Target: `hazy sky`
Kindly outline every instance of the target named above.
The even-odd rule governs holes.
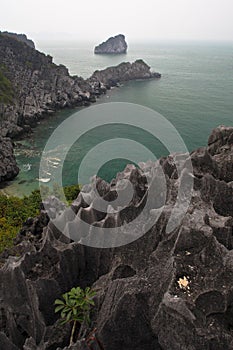
[[[112,35],[123,33],[131,40],[185,39],[220,40],[233,40],[233,0],[117,0],[42,0],[38,1],[32,0],[0,0],[1,4],[0,15],[0,30],[5,30],[27,34],[34,39],[49,38],[101,41]]]

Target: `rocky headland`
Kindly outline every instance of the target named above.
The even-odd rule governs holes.
[[[37,218],[30,218],[19,233],[12,250],[4,252],[1,257],[0,283],[0,346],[5,350],[51,350],[55,349],[106,350],[233,350],[233,162],[233,128],[221,126],[215,129],[210,136],[207,147],[200,148],[190,154],[193,167],[193,175],[184,170],[179,177],[174,161],[183,158],[178,154],[170,155],[154,163],[150,162],[141,165],[141,170],[130,165],[109,184],[98,178],[93,178],[93,182],[87,187],[86,192],[91,198],[95,185],[100,195],[111,203],[116,196],[116,189],[119,181],[126,179],[132,182],[135,194],[131,202],[117,214],[110,212],[104,215],[95,211],[80,194],[72,206],[75,214],[64,211],[64,206],[53,196],[46,203],[47,213],[43,209]],[[166,201],[159,219],[145,235],[131,244],[118,248],[100,249],[84,246],[79,242],[72,242],[58,230],[48,218],[47,211],[54,219],[64,215],[67,219],[67,227],[77,226],[77,232],[82,237],[77,218],[81,217],[90,224],[102,227],[118,226],[125,221],[130,222],[140,211],[145,202],[149,190],[153,185],[154,193],[151,210],[143,220],[147,221],[161,205],[160,201],[161,191],[156,187],[159,177],[157,170],[161,165],[166,178],[167,188]],[[54,311],[54,300],[72,287],[78,285],[82,287],[91,286],[97,291],[90,330],[91,335],[68,348],[69,326],[61,326]],[[192,176],[194,183],[191,203],[180,225],[170,233],[166,233],[166,226],[176,201],[178,188],[183,176]],[[176,208],[178,214],[183,206]],[[125,233],[133,236],[135,231]],[[148,184],[145,175],[151,179]]]
[[[143,60],[139,59],[132,63],[124,62],[114,67],[109,67],[103,70],[93,72],[92,79],[96,80],[102,83],[107,86],[113,86],[119,83],[129,81],[131,80],[144,79],[161,78],[161,73],[151,72],[151,67],[146,64]]]
[[[127,63],[101,71],[96,72],[88,79],[76,76],[70,76],[68,70],[65,66],[54,64],[51,56],[42,53],[36,50],[29,40],[23,35],[19,35],[5,32],[0,34],[0,137],[13,139],[23,137],[24,134],[30,132],[32,127],[35,127],[40,119],[53,114],[58,110],[64,108],[72,108],[80,106],[87,106],[91,103],[95,102],[98,97],[106,92],[106,90],[121,82],[141,78],[143,79],[148,78],[157,77],[142,60],[134,63]],[[12,166],[15,170],[10,169],[6,175],[1,175],[1,167],[0,170],[0,182],[3,179],[12,179],[17,173],[18,169],[12,152],[10,157]],[[4,151],[1,156],[4,158]]]
[[[120,34],[113,37],[111,37],[104,42],[103,42],[99,45],[95,47],[94,52],[96,54],[126,54],[127,52],[127,46],[128,48],[125,38],[126,37],[122,34]]]
[[[5,32],[0,32],[0,34],[2,33],[4,35],[14,39],[22,42],[35,49],[35,45],[33,41],[30,38],[29,40],[25,34],[10,33],[12,32],[3,31]]]

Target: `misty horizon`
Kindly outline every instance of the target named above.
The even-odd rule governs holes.
[[[79,4],[74,0],[69,0],[64,3],[60,0],[41,1],[37,6],[28,0],[10,0],[1,4],[1,26],[0,30],[18,33],[23,33],[33,40],[78,41],[96,43],[104,41],[109,37],[121,33],[125,35],[127,40],[133,42],[170,40],[174,41],[233,41],[233,24],[232,20],[233,4],[230,0],[208,0],[204,3],[200,0],[176,0],[172,2],[168,0],[152,0],[128,2],[120,0],[116,3],[110,3],[106,0],[101,0],[97,2]]]

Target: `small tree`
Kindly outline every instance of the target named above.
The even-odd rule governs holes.
[[[80,324],[80,328],[78,338],[79,339],[85,336],[84,330],[90,323],[90,312],[91,306],[95,306],[93,299],[96,294],[95,291],[88,287],[84,290],[79,287],[73,288],[68,292],[62,295],[63,300],[57,299],[55,301],[55,313],[60,312],[61,314],[61,323],[64,324],[69,323],[73,323],[70,339],[70,345],[73,344],[75,331],[78,323]]]

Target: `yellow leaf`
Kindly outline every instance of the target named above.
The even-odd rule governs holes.
[[[178,283],[180,288],[182,289],[186,289],[188,286],[189,282],[185,276],[183,278],[179,278]]]

